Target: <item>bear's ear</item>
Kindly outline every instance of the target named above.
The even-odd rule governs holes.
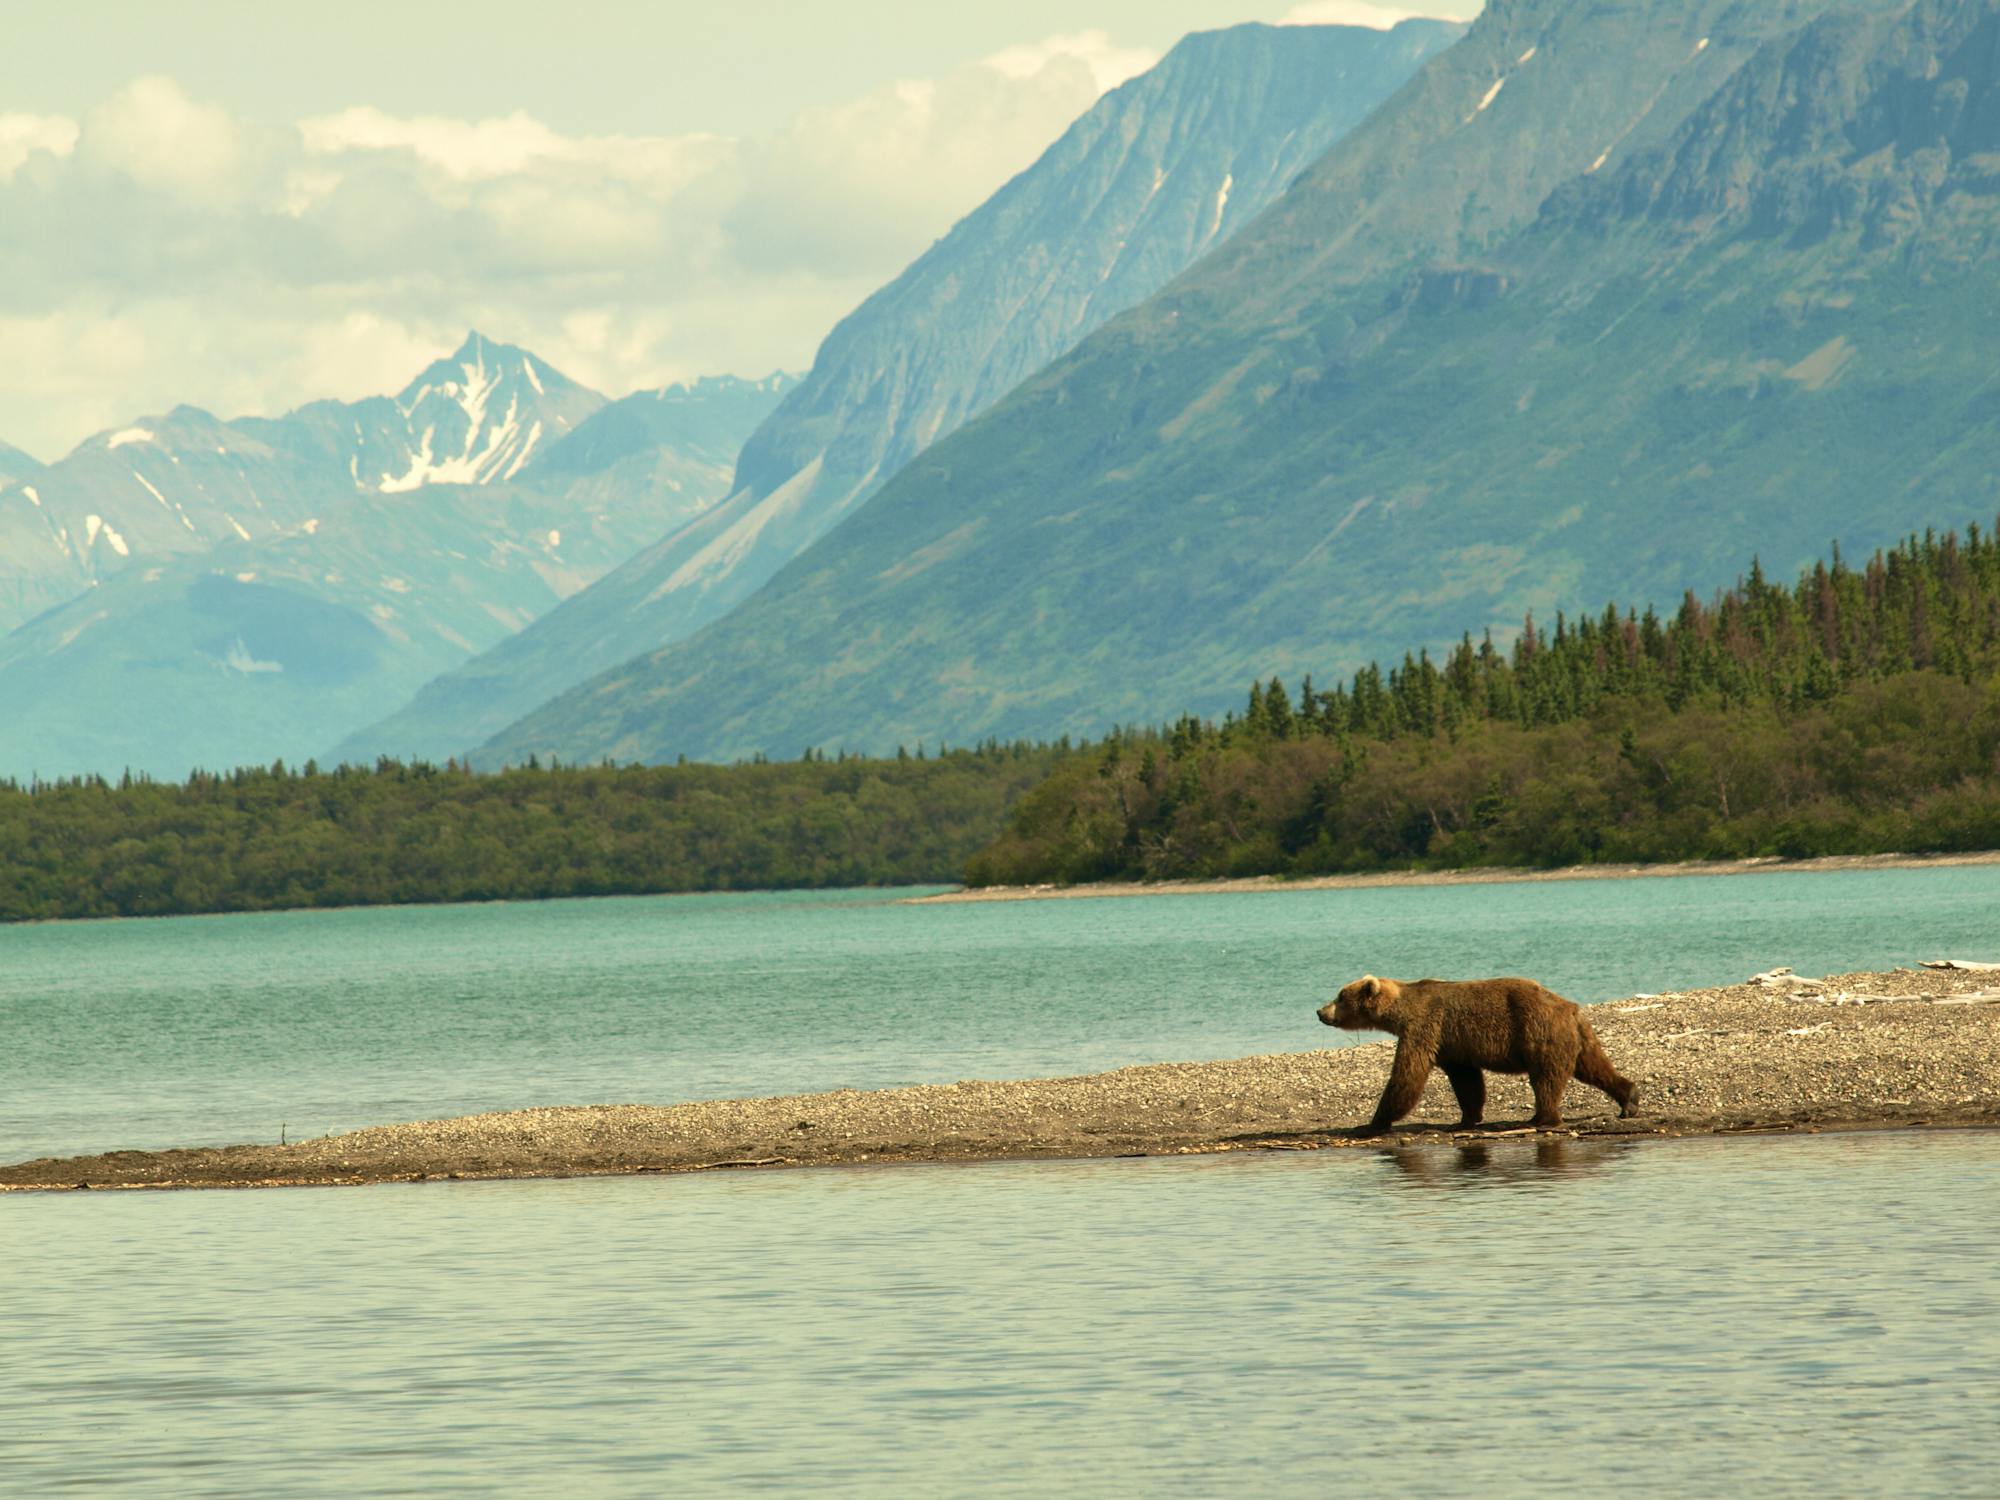
[[[1372,998],[1381,990],[1381,981],[1375,976],[1371,974],[1364,976],[1361,982],[1362,992],[1365,997]]]

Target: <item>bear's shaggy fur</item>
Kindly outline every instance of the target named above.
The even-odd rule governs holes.
[[[1461,1128],[1480,1124],[1485,1100],[1484,1070],[1527,1075],[1535,1096],[1534,1127],[1559,1127],[1561,1100],[1572,1076],[1603,1091],[1619,1104],[1622,1117],[1637,1114],[1637,1085],[1617,1072],[1578,1005],[1523,977],[1450,982],[1434,979],[1401,982],[1368,975],[1344,987],[1318,1014],[1321,1023],[1346,1029],[1384,1031],[1399,1038],[1390,1078],[1365,1134],[1380,1134],[1417,1105],[1433,1066],[1443,1067],[1461,1108]]]

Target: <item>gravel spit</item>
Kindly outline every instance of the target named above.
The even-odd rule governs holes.
[[[1243,1149],[1355,1149],[1526,1133],[1532,1101],[1524,1079],[1489,1075],[1488,1126],[1473,1134],[1451,1131],[1458,1112],[1444,1078],[1435,1074],[1418,1111],[1388,1138],[1357,1139],[1386,1079],[1393,1042],[1214,1062],[1143,1065],[1095,1075],[643,1106],[551,1107],[385,1126],[293,1144],[113,1153],[0,1166],[0,1190],[325,1185],[444,1179],[548,1177],[915,1161],[936,1162],[1207,1153]],[[1570,1087],[1561,1136],[1658,1136],[1888,1127],[2000,1125],[2000,971],[1903,969],[1805,979],[1782,970],[1727,988],[1635,996],[1589,1008],[1593,1025],[1621,1071],[1641,1083],[1641,1115],[1621,1121],[1610,1100],[1582,1084]]]

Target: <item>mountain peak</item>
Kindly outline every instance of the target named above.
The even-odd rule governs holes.
[[[1098,100],[1036,160],[828,333],[808,375],[738,457],[736,488],[769,498],[818,461],[805,495],[787,495],[786,507],[824,530],[920,453],[1057,358],[1105,321],[1144,300],[1256,215],[1465,28],[1445,22],[1392,35],[1364,27],[1274,27],[1253,22],[1184,36],[1157,65]]]
[[[410,441],[406,467],[400,472],[384,472],[373,487],[392,494],[430,483],[484,483],[514,477],[539,445],[562,436],[606,402],[602,396],[581,386],[527,350],[492,340],[473,329],[453,354],[433,362],[393,399],[408,427]]]
[[[1749,534],[1769,567],[1789,569],[1837,534],[1849,552],[1992,507],[1992,248],[2000,234],[2000,0],[1653,0],[1648,5],[1496,0],[1465,39],[1439,55],[1228,242],[921,454],[722,621],[586,681],[491,740],[474,761],[727,758],[818,741],[871,749],[919,740],[1042,737],[1229,709],[1245,681],[1311,666],[1347,671],[1371,658],[1614,598],[1665,600],[1726,581]],[[1581,176],[1615,197],[1616,233],[1553,235],[1539,225],[1550,194]],[[833,368],[833,343],[783,410],[815,418],[777,457],[834,465],[829,422],[802,399]],[[1240,155],[1208,166],[1207,192],[1247,176]]]
[[[435,389],[451,384],[470,389],[511,377],[524,380],[536,394],[546,394],[551,387],[580,391],[585,389],[524,348],[492,339],[472,329],[453,353],[436,360],[416,376],[394,399],[408,413],[428,388]]]
[[[33,456],[22,450],[4,442],[0,442],[0,481],[11,479],[32,478],[43,472],[46,466]]]
[[[1071,349],[1077,341],[1166,282],[1284,193],[1290,183],[1464,29],[1445,22],[1386,32],[1346,27],[1237,27],[1181,41],[1164,61],[1101,98],[1037,159],[829,333],[804,381],[785,380],[785,401],[740,450],[734,493],[445,685],[424,705],[433,726],[450,714],[455,732],[431,741],[463,747],[499,713],[688,634],[748,599],[814,540],[867,520],[876,488],[921,451]],[[691,417],[727,393],[706,394],[699,384],[649,395],[642,407],[616,406],[540,463],[595,470],[630,450],[654,422]]]

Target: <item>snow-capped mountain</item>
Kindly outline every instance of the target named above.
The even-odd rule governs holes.
[[[532,354],[473,332],[453,355],[432,364],[395,397],[313,402],[282,417],[223,420],[186,404],[96,435],[28,481],[8,480],[15,461],[0,460],[0,628],[8,629],[131,565],[215,546],[283,535],[357,493],[400,494],[432,483],[491,484],[517,476],[540,451],[567,436],[606,402]]]
[[[350,403],[329,400],[310,403],[276,420],[246,419],[234,424],[317,469],[337,474],[352,489],[387,494],[407,492],[429,484],[488,484],[516,478],[536,456],[565,437],[607,403],[603,396],[580,385],[525,349],[495,342],[474,330],[454,353],[431,364],[397,394]]]
[[[708,379],[607,403],[531,354],[474,335],[393,397],[315,402],[282,418],[223,421],[189,406],[95,436],[55,466],[0,449],[0,775],[114,773],[125,767],[176,777],[191,767],[305,759],[412,694],[420,684],[525,625],[639,548],[705,510],[727,491],[732,454],[792,382]]]
[[[394,399],[394,419],[376,405],[369,415],[380,419],[386,444],[370,445],[358,440],[349,470],[358,485],[384,493],[399,493],[430,483],[483,484],[515,478],[538,451],[555,444],[606,403],[604,397],[573,382],[526,350],[491,342],[474,331],[456,353],[429,366]],[[356,439],[362,439],[361,423],[355,422]],[[364,447],[370,462],[362,466]]]
[[[320,507],[354,491],[351,484],[300,465],[262,440],[189,405],[98,434],[40,473],[31,484],[10,487],[0,497],[0,629],[9,629],[143,559],[202,551],[224,540],[275,536],[304,522]]]

